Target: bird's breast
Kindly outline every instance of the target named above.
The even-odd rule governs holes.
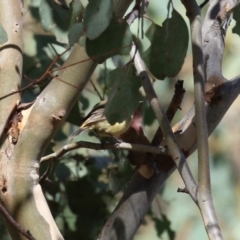
[[[100,121],[95,125],[94,130],[98,130],[97,131],[99,135],[104,137],[105,136],[109,137],[109,135],[115,137],[122,134],[126,131],[127,131],[130,126],[132,122],[132,117],[128,119],[127,120],[120,123],[118,123],[118,122],[113,125],[112,125],[106,121]]]

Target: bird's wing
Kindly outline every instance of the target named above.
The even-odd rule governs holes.
[[[95,105],[90,113],[84,118],[83,117],[83,122],[79,129],[73,133],[70,137],[70,140],[72,140],[78,135],[84,131],[89,128],[89,126],[93,123],[95,123],[99,121],[106,120],[106,117],[104,115],[104,111],[105,105],[107,101],[108,100],[105,100],[100,102]]]
[[[107,102],[107,100],[103,100],[105,101],[102,101],[96,104],[90,112],[82,119],[82,123],[84,123],[87,119],[91,117],[91,115],[94,115],[94,112],[98,110],[98,109],[102,109],[104,110],[106,102]]]
[[[100,108],[94,111],[89,113],[85,119],[85,120],[81,126],[81,128],[84,127],[86,127],[92,124],[93,123],[95,123],[101,121],[106,120],[106,118],[104,114],[104,108]]]
[[[85,131],[87,128],[80,128],[72,134],[71,135],[69,138],[70,142],[71,141],[75,138],[81,133]]]

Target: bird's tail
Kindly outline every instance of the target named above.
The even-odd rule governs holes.
[[[70,142],[71,141],[75,138],[80,134],[86,130],[86,128],[80,128],[72,134],[69,138]]]

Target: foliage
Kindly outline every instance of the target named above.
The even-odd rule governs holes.
[[[106,116],[109,122],[113,124],[117,122],[121,122],[129,117],[133,114],[137,107],[141,98],[139,91],[141,84],[138,77],[136,76],[134,67],[133,65],[129,65],[122,69],[116,69],[110,72],[109,75],[112,83],[114,83],[111,91],[109,95],[108,101],[105,108]]]
[[[233,13],[233,17],[236,22],[236,24],[232,31],[237,34],[240,35],[240,24],[239,26],[240,22],[239,24],[240,20],[239,16],[240,12],[240,5],[238,5],[234,8]]]
[[[163,23],[162,27],[155,24],[151,25],[146,32],[146,36],[151,41],[151,45],[144,53],[144,59],[149,69],[156,78],[163,80],[167,77],[173,77],[177,75],[181,68],[185,59],[188,46],[188,30],[185,22],[180,14],[173,8],[172,14],[172,18],[166,19]],[[176,44],[176,39],[178,40]]]
[[[75,130],[75,125],[79,126],[83,117],[99,99],[96,89],[101,97],[107,95],[109,100],[106,106],[105,113],[110,123],[115,123],[133,114],[140,100],[144,98],[144,94],[140,91],[141,83],[136,75],[131,59],[127,59],[127,64],[122,68],[117,68],[115,62],[110,58],[116,55],[123,62],[130,51],[134,38],[133,33],[136,29],[130,28],[125,20],[113,19],[112,0],[100,1],[89,0],[89,4],[84,8],[80,1],[72,0],[69,5],[60,5],[53,1],[41,0],[39,4],[35,3],[29,3],[26,8],[30,9],[28,18],[33,24],[34,31],[26,29],[29,33],[29,39],[25,39],[26,48],[24,54],[24,74],[33,79],[38,79],[44,72],[56,56],[62,52],[69,45],[79,44],[85,47],[90,58],[100,64],[92,77],[93,86],[89,83],[80,98],[71,111],[65,123],[58,132],[52,141],[45,154],[55,151],[68,142],[68,136]],[[53,183],[42,182],[42,186],[51,211],[65,239],[96,239],[105,221],[116,205],[122,193],[134,172],[134,168],[129,164],[127,151],[99,151],[80,149],[68,154],[54,164],[53,172],[49,177]],[[190,59],[187,54],[189,41],[188,29],[183,16],[176,7],[170,12],[166,12],[165,19],[161,19],[162,26],[153,21],[150,25],[144,27],[145,34],[151,45],[143,53],[144,59],[149,70],[158,80],[167,80],[163,83],[158,81],[153,84],[159,95],[169,98],[173,95],[173,87],[172,78],[179,74],[186,79],[190,78],[190,71],[180,72],[185,61]],[[175,230],[184,231],[176,225],[173,218],[167,217],[159,210],[162,218],[158,218],[151,214],[147,214],[155,224],[158,237],[164,236],[168,239],[175,239]],[[28,102],[36,98],[52,79],[52,77],[48,77],[37,85],[24,92],[23,101]],[[144,122],[147,129],[147,135],[149,139],[153,136],[156,126],[156,122],[149,105],[145,104],[144,114],[146,115]],[[219,159],[219,165],[214,166],[214,171],[223,171],[226,166],[222,166],[224,160],[217,157],[221,149],[216,148],[213,153],[213,158]],[[8,40],[4,29],[0,24],[0,43],[2,44]],[[92,134],[84,133],[79,139],[98,141]],[[176,211],[176,219],[187,219],[191,213],[183,214]],[[54,68],[58,70],[67,56],[61,56]],[[229,180],[226,187],[234,191],[233,187],[236,182]],[[240,21],[236,14],[237,25],[232,31],[239,34],[238,27]],[[41,164],[41,175],[47,170],[48,164]],[[173,191],[173,182],[180,179],[175,176],[169,187]],[[190,85],[186,80],[186,87],[191,95],[192,90]],[[189,97],[183,106],[184,112],[189,105]],[[7,239],[5,231],[1,231],[1,239]],[[154,18],[153,11],[150,7],[148,14]],[[228,162],[228,169],[222,173],[228,175],[230,171]],[[23,87],[29,82],[24,78]],[[42,35],[43,30],[50,35]],[[219,132],[223,138],[223,134],[220,127]],[[142,40],[137,36],[140,45]],[[41,27],[37,24],[33,22],[41,23]],[[219,216],[224,218],[224,213]],[[188,207],[183,204],[182,208]],[[230,207],[226,203],[225,207]]]

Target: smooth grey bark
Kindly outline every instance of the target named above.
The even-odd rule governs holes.
[[[53,136],[64,121],[89,79],[95,69],[97,64],[90,59],[83,48],[76,44],[63,66],[64,68],[59,73],[58,78],[64,79],[65,83],[54,79],[51,82],[38,97],[32,106],[28,109],[23,111],[22,128],[16,145],[12,144],[11,140],[8,139],[6,129],[11,118],[11,114],[16,107],[17,100],[21,101],[20,94],[15,94],[0,101],[0,116],[1,144],[0,167],[1,179],[0,183],[1,189],[0,196],[3,203],[8,211],[21,226],[30,231],[33,236],[39,240],[44,240],[49,239],[59,240],[63,238],[56,225],[48,206],[39,183],[39,170],[40,160]],[[9,41],[1,47],[0,58],[1,67],[0,74],[0,89],[1,97],[20,87],[22,71],[22,25],[21,0],[0,1],[0,20],[8,35]],[[114,13],[120,17],[122,16],[132,1],[128,0],[120,1],[115,0]],[[8,229],[13,239],[26,239],[11,225],[7,224]],[[89,59],[87,61],[67,67],[74,63]]]
[[[207,125],[206,120],[205,97],[205,89],[206,75],[204,71],[203,47],[203,43],[201,27],[201,22],[200,9],[195,1],[186,1],[182,1],[186,9],[187,13],[186,13],[190,21],[191,31],[192,46],[193,58],[194,92],[195,113],[196,117],[196,131],[197,139],[198,161],[198,180],[197,199],[196,203],[201,213],[206,231],[209,238],[215,240],[219,239],[219,240],[223,239],[220,227],[217,218],[212,198],[211,190],[210,169],[209,157],[208,140]]]

